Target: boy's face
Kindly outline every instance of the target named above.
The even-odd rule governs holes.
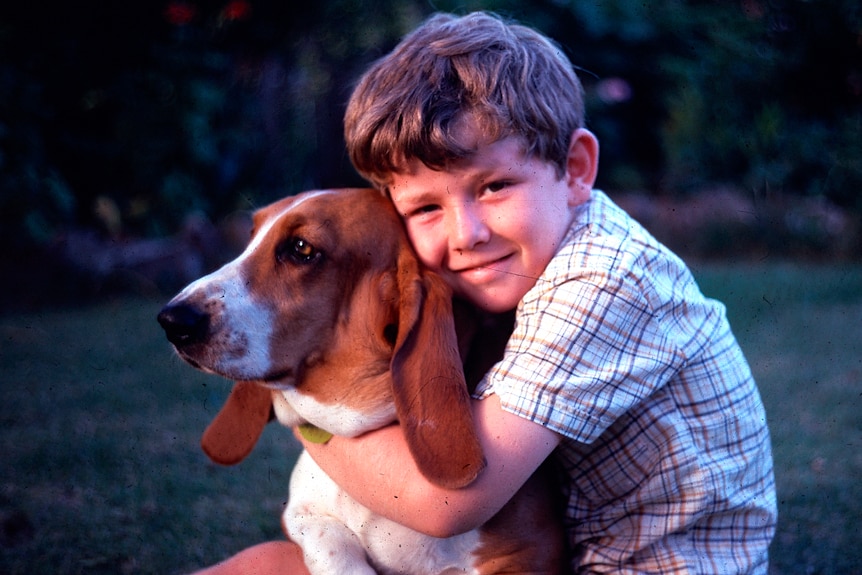
[[[592,182],[568,173],[559,179],[554,165],[524,155],[520,138],[510,137],[491,143],[482,143],[480,136],[467,129],[463,133],[476,144],[474,154],[442,171],[432,170],[417,160],[412,161],[405,172],[394,175],[389,190],[392,201],[403,218],[412,244],[423,263],[443,276],[454,292],[489,312],[500,312],[512,309],[535,283],[558,249],[574,217],[574,208],[588,198]]]

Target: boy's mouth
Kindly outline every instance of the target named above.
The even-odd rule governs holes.
[[[461,268],[451,270],[454,274],[463,276],[481,274],[490,272],[503,271],[499,269],[504,266],[512,256],[512,254],[507,254],[505,256],[485,262],[468,266]]]

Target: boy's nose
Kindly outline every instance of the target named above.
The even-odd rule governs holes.
[[[466,202],[454,210],[451,215],[449,228],[450,247],[459,250],[468,250],[483,242],[487,242],[490,237],[490,230],[475,202]]]

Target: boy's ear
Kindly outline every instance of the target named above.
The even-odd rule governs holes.
[[[599,153],[599,144],[596,136],[586,129],[580,128],[572,133],[566,163],[566,179],[571,192],[570,201],[571,205],[578,205],[587,200],[597,177]]]

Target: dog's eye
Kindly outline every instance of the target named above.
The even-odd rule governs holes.
[[[276,251],[276,257],[279,262],[284,263],[288,261],[299,263],[310,263],[319,257],[321,253],[312,244],[301,238],[295,237],[282,242],[278,247]]]

